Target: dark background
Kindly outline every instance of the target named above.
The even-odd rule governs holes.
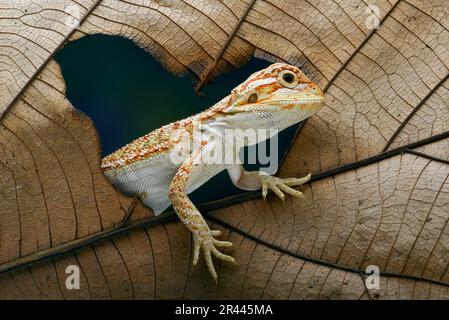
[[[103,157],[135,139],[161,126],[202,111],[220,100],[252,73],[268,66],[269,62],[254,58],[244,67],[219,77],[203,88],[204,97],[199,97],[194,93],[192,80],[187,77],[177,77],[168,72],[150,55],[130,40],[116,36],[92,35],[69,43],[54,57],[61,67],[67,88],[67,97],[74,106],[85,113],[93,120],[101,140]],[[225,170],[191,194],[194,203],[203,203],[244,192],[233,185]],[[279,133],[279,162],[287,149],[293,137],[296,125]],[[247,170],[256,170],[257,166],[244,165]]]

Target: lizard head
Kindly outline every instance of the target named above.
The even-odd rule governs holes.
[[[248,127],[252,125],[257,127],[264,126],[273,128],[277,128],[281,130],[305,119],[314,114],[321,109],[324,103],[324,92],[314,83],[297,67],[283,63],[276,63],[251,75],[248,79],[233,90],[229,97],[225,113],[238,115],[238,118],[246,122]]]

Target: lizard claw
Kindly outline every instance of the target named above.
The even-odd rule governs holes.
[[[265,201],[266,200],[266,196],[269,188],[283,201],[285,200],[284,192],[296,197],[304,198],[303,193],[290,187],[294,186],[298,186],[303,184],[309,181],[311,177],[311,174],[301,178],[280,178],[272,176],[265,174],[261,174],[260,177],[262,185],[262,195]]]
[[[216,282],[217,280],[217,274],[214,267],[212,260],[212,254],[217,258],[221,260],[231,262],[235,262],[234,258],[228,255],[222,253],[215,247],[232,247],[232,243],[227,241],[221,241],[214,239],[213,235],[221,234],[221,232],[217,230],[211,232],[203,238],[197,235],[193,235],[194,248],[193,259],[193,265],[195,266],[199,259],[199,252],[202,247],[205,260],[210,273]]]

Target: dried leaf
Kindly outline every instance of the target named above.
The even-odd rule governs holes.
[[[368,29],[375,13],[363,1],[261,1],[166,1],[39,1],[1,2],[0,60],[1,64],[0,105],[0,298],[257,298],[290,299],[330,298],[370,299],[449,298],[449,181],[449,18],[449,2],[435,3],[412,0],[371,1],[380,10],[379,29]],[[156,218],[140,204],[134,209],[132,222],[124,229],[120,224],[132,202],[112,187],[101,174],[98,137],[90,119],[74,109],[65,97],[65,86],[58,66],[51,58],[66,42],[94,32],[128,37],[157,58],[170,72],[195,76],[197,90],[219,74],[241,66],[254,55],[265,59],[285,61],[300,66],[317,82],[326,88],[327,104],[323,110],[303,125],[281,169],[281,176],[300,176],[312,171],[314,175],[311,183],[303,187],[307,200],[287,199],[285,204],[271,196],[266,203],[254,193],[227,199],[203,208],[214,228],[223,229],[225,238],[233,242],[236,265],[218,264],[220,275],[217,288],[209,276],[203,262],[197,268],[191,268],[191,240],[188,230],[171,216]],[[81,266],[81,290],[69,290],[65,288],[66,266]],[[381,272],[379,289],[367,289],[365,285],[368,265],[378,266]]]

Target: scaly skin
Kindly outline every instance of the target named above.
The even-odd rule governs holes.
[[[207,266],[212,276],[216,281],[217,275],[212,262],[212,255],[224,261],[234,262],[233,258],[218,251],[217,247],[231,247],[232,243],[215,239],[221,232],[210,230],[205,220],[187,195],[221,171],[227,169],[231,179],[236,186],[245,190],[254,190],[261,189],[264,199],[269,188],[284,201],[284,192],[296,197],[303,197],[301,192],[292,188],[307,182],[311,177],[281,179],[258,171],[246,172],[240,163],[208,163],[203,160],[211,151],[228,145],[224,138],[226,129],[273,129],[282,130],[309,117],[321,109],[324,102],[324,93],[297,68],[288,64],[276,63],[252,75],[217,104],[201,113],[165,126],[146,135],[121,148],[103,159],[102,168],[105,174],[117,188],[127,194],[139,196],[143,203],[152,208],[157,215],[171,204],[180,219],[193,234],[193,265],[197,264],[202,249]],[[187,145],[183,137],[194,143],[188,152],[184,152],[174,161],[173,154],[180,149],[184,150]],[[232,146],[231,151],[233,156],[239,153],[239,148]],[[196,130],[201,131],[201,136],[195,135]]]

